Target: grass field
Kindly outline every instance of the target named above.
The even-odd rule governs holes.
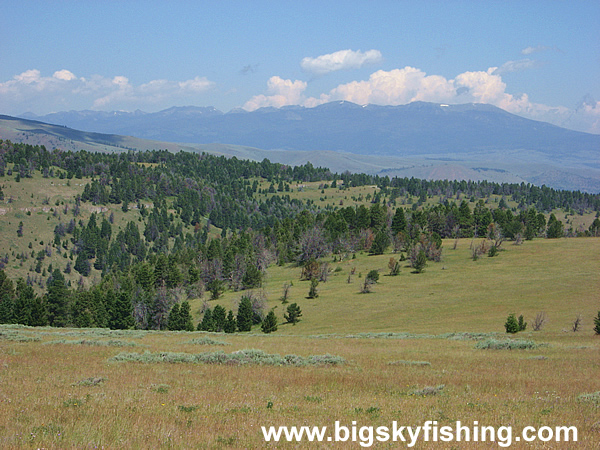
[[[512,426],[517,434],[524,426],[577,426],[579,443],[513,443],[515,448],[569,448],[597,449],[600,445],[600,337],[592,333],[593,319],[600,308],[600,238],[526,241],[521,247],[506,243],[499,257],[470,260],[470,240],[461,240],[456,250],[446,241],[441,263],[430,263],[423,274],[414,274],[405,266],[397,277],[385,276],[390,255],[377,256],[357,255],[356,260],[330,264],[332,271],[328,281],[319,285],[319,298],[307,300],[308,282],[299,280],[300,270],[291,266],[270,268],[263,293],[281,321],[285,306],[279,300],[283,283],[293,281],[289,302],[299,303],[304,314],[298,325],[281,325],[276,333],[264,336],[257,327],[252,333],[226,334],[35,328],[0,325],[0,448],[267,448],[260,426],[332,426],[337,419],[345,426],[391,426],[392,420],[408,426],[419,426],[429,419],[450,427],[458,420],[467,425]],[[525,331],[510,337],[530,349],[496,350],[476,347],[506,340],[503,324],[509,313],[523,314],[528,322],[539,311],[545,311],[549,320],[541,332]],[[359,448],[359,442],[339,443],[278,443],[277,448]],[[420,442],[414,448],[497,448],[497,444],[460,442],[435,444]],[[370,294],[359,294],[361,279],[371,269],[379,269],[382,275]],[[265,352],[244,364],[231,353],[251,348]],[[201,357],[222,363],[183,362],[202,352],[225,352]],[[231,309],[241,293],[228,293],[217,301]],[[337,364],[312,364],[309,355],[334,355],[316,361],[345,361]],[[296,355],[298,364],[281,365],[281,358],[267,355]],[[569,331],[578,313],[584,319],[581,331]],[[377,448],[403,448],[405,443],[374,443]],[[201,300],[194,301],[193,312],[200,308]],[[353,267],[356,274],[346,281]]]

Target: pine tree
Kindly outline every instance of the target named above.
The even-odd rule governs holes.
[[[300,307],[296,304],[298,303],[291,303],[287,308],[287,312],[288,313],[284,314],[284,319],[285,319],[287,323],[292,323],[292,325],[295,325],[299,320],[299,319],[302,315],[302,313]]]
[[[407,223],[403,207],[397,207],[396,211],[392,220],[391,226],[391,230],[393,233],[395,235],[406,230]]]
[[[0,270],[0,323],[13,323],[13,313],[15,293],[12,280],[8,278],[3,270]]]
[[[600,335],[600,310],[596,318],[594,318],[594,330],[596,335]]]
[[[427,258],[425,253],[424,250],[419,250],[414,259],[414,261],[411,261],[412,265],[413,269],[414,267],[416,273],[422,273],[424,269],[427,264]]]
[[[91,269],[91,265],[90,263],[84,255],[83,253],[79,253],[75,262],[74,269],[82,275],[87,277],[90,273]]]
[[[111,329],[128,329],[134,325],[134,320],[132,314],[132,308],[131,299],[129,293],[125,291],[121,291],[116,297],[114,307],[111,316]]]
[[[186,331],[193,331],[194,329],[193,322],[193,318],[191,314],[191,310],[189,302],[185,301],[181,303],[180,312],[180,318],[181,330]]]
[[[47,289],[46,298],[45,296],[48,314],[48,321],[51,326],[60,327],[66,326],[68,317],[67,316],[67,308],[69,293],[64,277],[59,269],[55,269],[52,274],[52,277]]]
[[[519,330],[519,324],[515,315],[516,314],[510,314],[507,319],[504,325],[505,327],[506,332],[509,333],[513,334],[518,332]]]
[[[206,331],[210,332],[215,331],[215,328],[214,323],[212,317],[212,312],[211,308],[207,308],[204,313],[203,319],[202,320],[198,325],[197,330],[200,331]]]
[[[216,305],[212,313],[212,318],[214,325],[214,331],[220,332],[224,331],[226,320],[226,312],[225,308],[220,305]]]
[[[252,303],[249,297],[245,296],[241,298],[239,306],[238,305],[237,322],[238,330],[241,332],[251,331],[253,320],[253,316]]]
[[[387,230],[381,229],[376,234],[369,252],[374,255],[379,255],[383,254],[389,245],[390,239],[388,235]]]
[[[224,331],[226,333],[234,333],[237,327],[237,322],[232,310],[229,310],[225,324]]]
[[[528,323],[524,322],[524,318],[523,315],[520,315],[518,319],[518,324],[519,330],[517,331],[525,331],[527,326],[527,324]]]
[[[171,309],[168,318],[168,323],[167,328],[172,331],[182,330],[181,323],[180,305],[176,302]]]
[[[276,331],[277,331],[277,318],[273,310],[271,310],[267,315],[262,323],[261,328],[264,334],[265,333],[270,333]]]

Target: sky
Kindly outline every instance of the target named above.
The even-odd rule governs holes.
[[[174,106],[212,106],[224,112],[240,107],[250,111],[261,107],[295,105],[311,107],[327,102],[345,100],[360,104],[400,105],[418,101],[452,104],[477,102],[495,105],[515,114],[581,131],[600,133],[600,2],[596,0],[489,0],[467,1],[400,0],[340,1],[333,0],[173,1],[1,0],[0,5],[0,114],[15,115],[30,113],[41,115],[65,110],[136,111],[154,112]]]

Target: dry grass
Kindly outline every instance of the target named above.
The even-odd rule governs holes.
[[[473,340],[436,336],[407,339],[374,338],[335,336],[295,336],[227,335],[227,355],[246,348],[257,348],[268,354],[294,354],[304,357],[314,354],[334,354],[345,358],[346,364],[322,366],[291,366],[116,362],[113,358],[123,350],[106,346],[54,345],[51,352],[45,342],[57,339],[52,329],[8,328],[13,334],[39,338],[41,342],[0,341],[0,402],[0,447],[65,447],[156,448],[260,448],[264,446],[260,425],[333,425],[334,420],[361,425],[389,425],[393,419],[408,425],[419,425],[426,420],[437,420],[441,425],[476,420],[489,426],[578,425],[581,448],[596,448],[600,440],[592,418],[598,416],[597,392],[600,388],[597,372],[600,341],[590,333],[569,334],[553,332],[532,335],[536,342],[549,342],[549,346],[530,350],[492,351],[476,349]],[[181,342],[182,333],[148,333],[135,339],[152,354],[160,352],[196,353],[197,344]],[[189,333],[191,339],[208,337],[203,332]],[[222,346],[202,346],[210,352],[217,352]],[[116,336],[127,339],[127,331]]]

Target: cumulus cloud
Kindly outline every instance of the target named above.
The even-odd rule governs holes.
[[[249,111],[252,111],[262,107],[267,107],[269,106],[277,108],[288,105],[297,105],[304,104],[306,99],[303,94],[308,83],[298,80],[293,81],[288,79],[283,79],[278,76],[273,76],[268,80],[267,87],[267,95],[258,95],[253,97],[244,104],[243,108]]]
[[[91,108],[102,109],[107,108],[118,109],[137,108],[144,105],[151,106],[163,102],[170,105],[178,100],[202,93],[214,87],[215,83],[204,77],[196,77],[190,80],[176,81],[161,79],[138,85],[133,84],[126,76],[118,75],[111,78],[95,75],[88,78],[78,77],[71,71],[64,69],[56,71],[52,76],[43,76],[39,70],[33,69],[16,75],[10,80],[0,83],[0,104],[11,107],[11,110],[2,112],[16,114],[26,111],[45,113],[64,108]]]
[[[315,58],[311,57],[307,57],[303,58],[300,64],[304,71],[317,75],[321,75],[340,70],[354,69],[359,68],[367,64],[374,64],[382,61],[382,55],[380,51],[372,49],[364,52],[347,49],[328,54],[322,55]]]
[[[299,80],[285,80],[276,76],[269,80],[266,95],[253,96],[243,107],[250,111],[266,106],[279,107],[287,105],[297,105],[312,107],[328,102],[344,100],[359,104],[400,105],[416,101],[436,102],[449,104],[470,103],[482,103],[494,105],[509,112],[537,120],[541,120],[578,130],[599,133],[600,129],[600,102],[588,100],[575,110],[560,106],[549,106],[532,102],[527,94],[514,95],[507,92],[507,85],[502,79],[501,73],[513,70],[521,70],[530,66],[527,61],[507,62],[502,68],[492,67],[484,71],[469,71],[459,74],[452,79],[437,75],[429,75],[417,68],[409,66],[389,71],[380,70],[371,74],[367,80],[359,80],[339,85],[331,90],[316,97],[306,97],[307,83]]]

